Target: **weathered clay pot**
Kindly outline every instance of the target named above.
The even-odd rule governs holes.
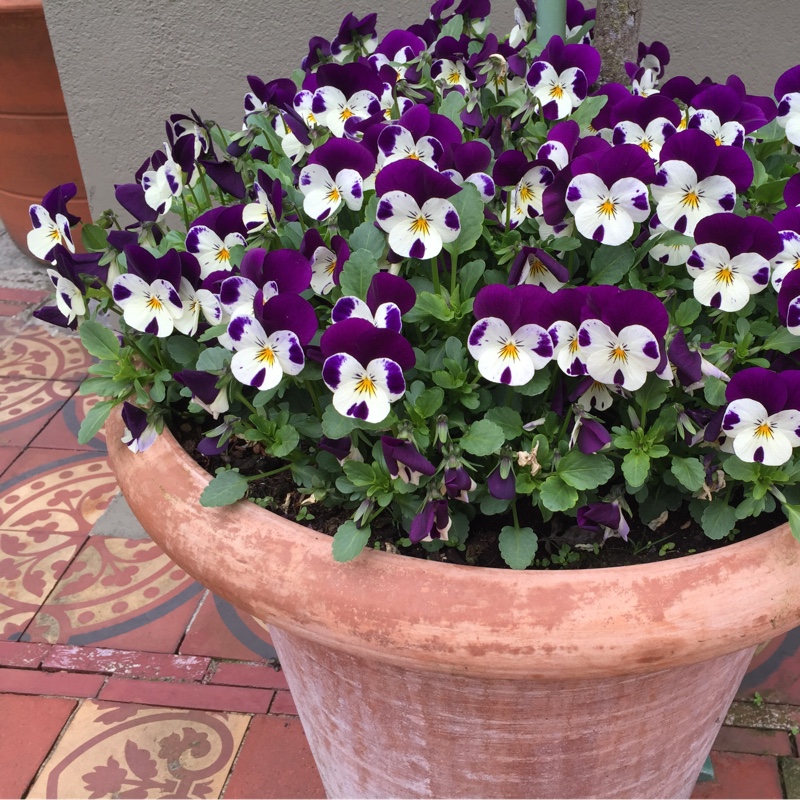
[[[28,209],[31,204],[39,203],[44,195],[56,185],[72,182],[78,186],[78,194],[70,203],[69,210],[86,222],[91,220],[88,203],[43,10],[41,0],[0,0],[0,142],[0,217],[13,241],[22,251],[27,253],[26,237],[31,225]],[[79,230],[75,230],[76,244],[80,244]]]
[[[209,479],[167,432],[145,454],[133,455],[119,442],[122,426],[118,416],[109,423],[109,447],[120,485],[133,511],[157,543],[183,568],[219,595],[268,623],[323,781],[330,797],[688,797],[756,645],[800,623],[800,547],[786,526],[713,552],[643,566],[577,571],[522,572],[464,567],[371,551],[344,565],[332,561],[330,539],[244,502],[222,509],[201,508],[197,498]]]

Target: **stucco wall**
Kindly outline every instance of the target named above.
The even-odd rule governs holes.
[[[212,0],[45,0],[44,6],[91,206],[95,214],[114,204],[112,184],[129,181],[136,168],[163,140],[163,122],[170,113],[194,108],[206,118],[212,118],[229,127],[239,126],[242,96],[247,89],[244,77],[251,72],[266,80],[290,73],[305,53],[308,39],[315,34],[332,37],[346,11],[361,15],[376,9],[381,32],[425,18],[431,0],[300,0],[244,4]],[[776,75],[800,60],[794,37],[800,26],[799,0],[763,0],[748,5],[739,0],[645,0],[642,40],[661,39],[674,53],[669,74],[687,74],[698,80],[706,74],[723,81],[732,71],[742,75],[753,92],[771,93]],[[509,29],[515,4],[512,0],[494,0],[493,28],[500,33]]]

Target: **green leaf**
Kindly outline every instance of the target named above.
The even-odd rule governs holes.
[[[733,531],[737,521],[735,509],[727,504],[724,500],[715,500],[706,506],[702,514],[701,525],[706,536],[714,540],[719,540],[723,538]]]
[[[369,539],[371,531],[369,525],[360,529],[353,520],[348,520],[339,526],[333,538],[333,557],[336,562],[349,562],[356,558],[363,550]]]
[[[649,473],[650,467],[650,457],[646,454],[639,451],[632,451],[627,453],[623,459],[622,467],[623,474],[627,482],[631,487],[635,488],[643,485]]]
[[[439,38],[450,36],[457,39],[462,35],[464,28],[463,16],[459,15],[455,15],[444,25],[440,34]],[[451,92],[449,96],[453,94],[459,94],[456,92]]]
[[[515,392],[520,395],[525,396],[537,396],[541,394],[549,388],[551,381],[551,375],[549,370],[537,370],[531,380],[525,385],[515,387]]]
[[[747,482],[756,482],[759,478],[759,468],[757,464],[743,461],[733,454],[723,463],[723,468],[726,474],[735,479]]]
[[[461,296],[465,298],[471,296],[475,287],[486,269],[485,261],[481,259],[477,259],[458,267],[458,283],[461,290]]]
[[[472,424],[465,435],[460,439],[460,446],[467,452],[476,456],[486,456],[498,451],[506,439],[500,426],[487,419],[481,419]]]
[[[222,323],[211,327],[197,336],[197,341],[201,343],[215,339],[227,332],[228,323]]]
[[[500,426],[503,431],[506,440],[511,440],[523,434],[523,421],[519,413],[512,409],[501,406],[496,406],[489,409],[485,414],[485,418]]]
[[[540,487],[540,501],[547,509],[554,512],[563,511],[567,511],[573,508],[578,501],[579,496],[577,490],[567,484],[560,475],[550,475]]]
[[[415,410],[424,418],[430,418],[437,412],[444,402],[444,391],[439,387],[431,387],[423,392],[419,397],[414,404]]]
[[[366,295],[373,277],[379,271],[377,259],[372,251],[365,249],[360,249],[352,253],[344,265],[340,278],[340,284],[343,295],[356,297],[362,300],[366,300]]]
[[[645,412],[660,408],[662,406],[667,395],[667,385],[665,381],[658,378],[653,374],[648,376],[646,382],[634,395],[636,401]]]
[[[790,526],[791,532],[795,539],[800,540],[800,507],[788,505],[784,503],[782,507]]]
[[[175,335],[166,339],[166,348],[170,356],[178,363],[183,366],[195,364],[200,352],[200,348],[197,342],[193,339],[187,336],[181,335]]]
[[[608,101],[608,97],[604,95],[589,96],[581,103],[570,117],[577,122],[583,130],[588,127],[591,122],[603,108]]]
[[[224,371],[230,363],[233,356],[232,352],[223,347],[211,347],[206,349],[199,355],[196,365],[196,370],[211,372]]]
[[[458,212],[461,229],[459,234],[455,241],[444,246],[449,252],[465,253],[473,249],[482,234],[484,219],[484,204],[477,187],[470,183],[465,183],[457,194],[449,199]]]
[[[725,404],[726,383],[720,379],[712,376],[705,378],[704,393],[704,397],[709,404],[714,407],[719,407]]]
[[[87,320],[80,325],[78,329],[83,346],[91,355],[103,360],[115,361],[119,358],[120,346],[116,334],[96,321]]]
[[[505,513],[509,509],[511,502],[510,500],[503,500],[488,495],[480,500],[480,510],[483,515],[490,516]]]
[[[155,379],[150,389],[150,396],[154,403],[162,403],[166,396],[166,389],[163,381]]]
[[[428,315],[442,321],[448,321],[452,319],[454,315],[453,311],[448,305],[445,299],[439,295],[428,292],[420,292],[417,297],[416,304],[406,317],[409,322],[418,321]]]
[[[348,239],[348,245],[352,251],[364,250],[372,253],[379,260],[382,256],[386,247],[386,235],[371,222],[364,222],[355,229]]]
[[[283,458],[294,452],[299,443],[299,433],[292,425],[283,425],[277,429],[274,443],[270,448],[272,455],[278,458]]]
[[[601,454],[585,454],[577,450],[572,450],[558,462],[557,472],[563,481],[577,490],[585,490],[594,489],[608,481],[614,475],[615,469],[613,462]]]
[[[84,224],[82,228],[81,235],[82,241],[86,249],[91,252],[101,252],[107,249],[107,234],[105,230],[98,225],[94,224]]]
[[[627,274],[634,262],[635,254],[633,247],[626,243],[619,246],[601,245],[594,254],[590,268],[590,272],[593,278],[592,282],[596,284],[608,284],[615,285],[621,281]]]
[[[516,528],[512,526],[506,526],[501,529],[499,540],[500,553],[507,565],[513,569],[525,569],[532,563],[538,548],[538,538],[535,532],[530,528]]]
[[[448,118],[461,130],[463,127],[463,122],[460,115],[466,106],[466,100],[459,92],[451,91],[444,99],[440,106],[439,113]]]
[[[679,305],[675,313],[675,323],[681,327],[686,327],[692,324],[698,317],[701,312],[702,308],[701,304],[693,298],[688,298]]]
[[[372,466],[363,462],[356,461],[351,459],[346,461],[343,466],[343,470],[352,484],[361,487],[370,486],[375,483],[376,479],[375,472]]]
[[[94,438],[103,426],[112,409],[117,404],[113,401],[100,401],[90,408],[80,426],[78,437],[78,444],[86,444]]]
[[[672,458],[671,469],[672,473],[685,488],[692,492],[700,490],[705,482],[705,470],[701,462],[695,458],[685,458],[676,456]]]
[[[761,349],[766,351],[773,350],[787,354],[795,351],[800,348],[800,337],[791,333],[785,328],[781,327],[766,339]]]
[[[322,426],[324,435],[330,438],[341,438],[351,433],[355,427],[353,420],[340,414],[332,405],[328,405],[323,413],[322,420]]]
[[[78,393],[82,396],[95,395],[109,397],[115,397],[127,392],[131,386],[130,382],[126,381],[118,381],[112,378],[104,377],[89,377],[81,383]]]
[[[200,498],[201,505],[205,507],[217,507],[231,505],[245,496],[249,485],[247,479],[236,470],[226,470],[216,475],[210,482],[203,491]]]

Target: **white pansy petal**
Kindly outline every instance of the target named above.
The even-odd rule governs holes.
[[[574,177],[568,187],[566,195],[566,202],[569,209],[573,214],[587,201],[601,201],[608,193],[608,188],[602,180],[598,176],[591,173],[585,173]]]
[[[253,301],[258,290],[254,282],[241,276],[232,276],[225,279],[220,286],[220,293],[219,297],[222,310],[233,317],[236,311],[244,307],[252,311]]]
[[[149,288],[149,284],[140,277],[132,273],[126,273],[117,277],[112,286],[112,295],[115,301],[123,310],[131,300],[138,298],[146,298]]]
[[[724,311],[739,311],[748,303],[750,296],[750,291],[746,283],[738,275],[723,267],[719,268],[708,268],[702,271],[694,280],[693,289],[695,299],[703,305],[720,309]]]
[[[742,461],[762,463],[768,466],[781,466],[791,459],[793,450],[792,444],[782,431],[771,429],[766,422],[763,427],[750,428],[739,433],[733,440],[733,451]]]
[[[391,302],[380,304],[376,310],[374,317],[374,323],[376,327],[388,329],[400,333],[402,329],[402,315],[398,306]]]
[[[756,427],[769,416],[765,407],[758,401],[748,398],[743,398],[730,402],[724,414],[722,424],[722,431],[732,438],[745,430]]]
[[[245,315],[234,316],[228,324],[227,333],[233,343],[234,349],[239,350],[250,348],[258,348],[263,346],[267,339],[266,333],[258,320],[251,316]]]
[[[388,358],[381,358],[370,361],[367,367],[367,373],[377,387],[385,392],[390,402],[394,402],[403,397],[406,388],[402,368],[394,361]]]
[[[269,347],[265,346],[259,347],[248,347],[237,351],[234,355],[231,362],[231,370],[234,376],[240,383],[258,388],[260,390],[268,390],[278,385],[283,377],[283,370]]]
[[[535,368],[540,369],[546,365],[552,359],[554,350],[552,339],[548,331],[536,324],[528,324],[520,327],[514,334],[513,339],[529,356]]]
[[[554,357],[563,373],[572,376],[580,376],[586,373],[585,365],[582,359],[578,338],[578,331],[572,323],[565,321],[558,321],[549,327],[548,332],[554,345]]]
[[[535,373],[535,367],[527,352],[518,347],[514,342],[508,342],[502,345],[494,344],[484,349],[477,363],[478,372],[486,379],[494,383],[516,386],[528,383],[533,377]]]
[[[442,242],[449,243],[455,240],[460,232],[460,219],[455,207],[448,200],[440,198],[431,198],[423,204],[420,212],[423,217],[429,220],[438,232]]]
[[[574,213],[575,224],[579,232],[586,237],[607,245],[618,245],[628,240],[632,235],[634,228],[633,221],[627,212],[620,205],[609,198],[600,203],[589,201],[582,203]]]
[[[328,218],[341,206],[342,202],[341,195],[337,187],[333,186],[329,189],[318,189],[311,191],[305,195],[303,206],[304,211],[312,218],[321,221]]]
[[[643,222],[648,218],[650,211],[649,198],[647,186],[641,181],[635,178],[630,177],[617,180],[609,190],[612,198],[619,203],[622,208],[631,218],[635,222]]]
[[[311,164],[304,167],[301,171],[298,185],[300,190],[304,195],[316,190],[324,189],[333,186],[333,180],[328,170],[320,164]]]
[[[390,230],[388,237],[388,243],[392,250],[402,257],[410,257],[422,260],[432,258],[441,252],[443,244],[441,236],[436,226],[432,224],[431,218],[420,212],[415,217],[401,221]]]
[[[84,316],[86,312],[86,305],[83,295],[78,287],[71,281],[60,275],[55,287],[55,294],[56,304],[59,310],[67,319],[71,323],[75,318]]]
[[[274,219],[274,213],[267,205],[260,203],[249,203],[244,208],[242,212],[242,217],[244,225],[248,232],[255,232],[262,229]]]
[[[331,315],[331,321],[334,323],[353,318],[359,318],[367,320],[372,324],[375,322],[372,313],[366,303],[358,298],[353,296],[344,296],[337,301],[332,310]]]
[[[201,289],[197,291],[195,296],[200,305],[203,315],[207,323],[211,325],[219,324],[222,318],[222,310],[217,296],[205,289]]]
[[[329,356],[323,364],[322,376],[326,385],[331,391],[335,392],[343,386],[358,380],[364,372],[364,368],[357,359],[346,353],[341,353]]]
[[[695,187],[698,182],[697,173],[688,163],[678,160],[670,160],[663,163],[658,169],[656,182],[652,184],[651,189],[654,199],[660,203],[662,199],[671,194],[679,194],[684,187]],[[665,226],[666,224],[659,212],[659,218]]]
[[[781,251],[771,262],[773,267],[772,278],[772,285],[778,291],[784,279],[793,269],[800,269],[800,234],[794,231],[781,231],[780,234],[783,246]]]
[[[726,248],[718,244],[711,242],[696,245],[692,251],[692,255],[687,264],[687,270],[690,275],[694,277],[709,269],[714,270],[730,262],[730,256]]]
[[[553,83],[558,80],[559,75],[551,64],[544,62],[538,62],[538,68],[534,75],[534,82],[529,85],[532,92],[535,92],[542,87],[548,87]]]
[[[474,324],[468,337],[468,350],[474,359],[479,359],[484,352],[493,352],[511,337],[511,332],[507,324],[501,319],[494,317],[485,317]]]
[[[63,214],[57,214],[55,218],[55,223],[60,235],[62,244],[71,252],[74,253],[75,249],[68,219]]]
[[[412,196],[404,192],[398,191],[391,191],[380,197],[376,213],[376,220],[381,228],[386,232],[390,232],[394,226],[402,221],[418,216],[420,208]]]
[[[267,345],[271,350],[285,374],[296,375],[301,372],[305,364],[305,356],[298,337],[293,331],[281,330],[269,335]]]
[[[738,255],[731,259],[731,266],[734,271],[742,280],[748,288],[750,294],[756,294],[764,290],[769,283],[770,271],[769,262],[760,254],[753,252],[746,252]]]
[[[359,210],[363,203],[363,182],[362,177],[356,170],[350,169],[344,169],[337,173],[335,181],[336,187],[342,198],[350,210]]]

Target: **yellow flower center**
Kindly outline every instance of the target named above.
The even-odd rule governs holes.
[[[48,235],[51,240],[56,241],[60,241],[61,237],[60,230],[56,227],[52,227]]]
[[[430,224],[428,219],[424,215],[420,214],[411,222],[411,232],[415,234],[420,234],[424,236],[428,235],[430,231]]]
[[[518,192],[518,199],[525,203],[531,202],[534,198],[534,193],[529,183],[524,183],[520,185]]]
[[[800,257],[796,259],[794,264],[792,268],[794,270],[800,269]]]
[[[345,121],[354,116],[354,112],[346,106],[340,113],[340,120]]]
[[[733,283],[734,275],[733,271],[730,265],[726,265],[718,270],[715,276],[715,281],[718,283],[722,283],[729,286]]]
[[[718,135],[714,137],[715,144],[718,146],[724,145],[720,135]]]
[[[510,340],[504,344],[500,351],[500,358],[504,360],[518,360],[520,356],[519,353],[519,349],[515,342]]]
[[[309,126],[316,125],[316,119],[313,113],[310,113],[306,115],[306,120]]]
[[[541,275],[548,271],[540,259],[534,257],[534,258],[529,261],[530,267],[530,276],[536,276]]]
[[[325,272],[330,275],[334,273],[336,266],[337,263],[335,259],[329,263],[325,269]]]
[[[448,74],[446,78],[446,82],[452,85],[460,83],[462,77],[460,71],[453,71]]]
[[[564,89],[561,84],[555,83],[551,88],[549,93],[550,97],[558,100],[563,98],[564,94]]]
[[[617,205],[611,198],[606,198],[599,207],[598,211],[602,215],[609,217],[616,217]]]
[[[700,202],[700,198],[696,191],[693,189],[686,193],[681,201],[682,205],[687,206],[695,210],[699,208]]]
[[[255,359],[260,362],[265,362],[271,366],[275,363],[275,354],[273,350],[269,345],[264,345],[259,351]]]
[[[639,144],[642,149],[647,153],[650,154],[653,148],[652,143],[649,139],[643,139]]]
[[[405,156],[409,159],[416,160],[421,160],[419,154],[415,151],[411,151]]]
[[[376,396],[376,388],[375,384],[369,376],[364,375],[358,382],[356,386],[356,392],[360,394],[368,394],[371,396]]]
[[[756,428],[755,432],[755,436],[759,438],[774,439],[774,434],[772,428],[768,422],[763,422]]]
[[[579,348],[579,343],[576,335],[570,342],[569,345],[569,352],[572,354],[576,354]]]
[[[341,197],[340,193],[337,187],[333,186],[328,192],[326,196],[326,200],[330,203],[336,203],[340,201]]]
[[[610,352],[609,359],[615,361],[622,361],[624,364],[628,359],[628,355],[623,345],[617,344]]]
[[[148,309],[152,311],[160,311],[163,307],[163,305],[157,296],[151,295],[148,299],[146,304]]]
[[[215,259],[219,262],[226,261],[230,261],[230,253],[227,248],[223,246],[216,254]]]

